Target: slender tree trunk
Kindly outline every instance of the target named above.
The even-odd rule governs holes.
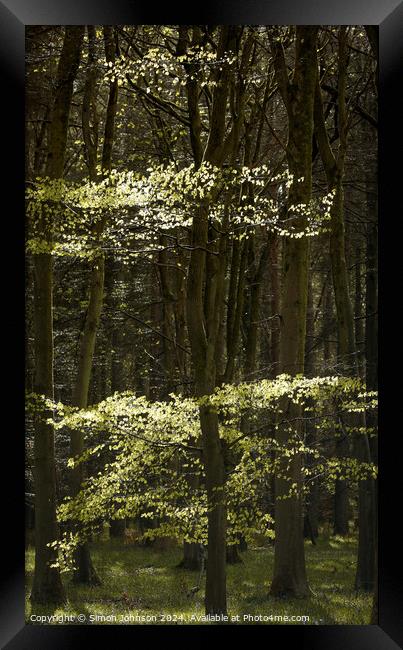
[[[342,182],[342,170],[339,169],[336,182],[336,194],[331,215],[331,227],[330,248],[333,283],[337,317],[337,323],[338,357],[340,366],[344,374],[354,376],[357,368],[353,311],[350,299],[348,283],[348,274],[345,253],[344,218],[344,204]],[[337,479],[335,483],[334,520],[334,535],[347,536],[349,532],[349,491],[347,481],[343,479]],[[336,439],[336,456],[342,459],[350,456],[350,446],[348,438],[343,433]]]
[[[239,564],[243,562],[243,561],[240,555],[239,556],[240,544],[238,543],[228,546],[227,545],[226,554],[226,560],[227,564]]]
[[[175,308],[173,313],[174,321],[175,343],[175,355],[180,384],[179,391],[186,395],[187,363],[187,356],[185,351],[186,337],[186,278],[183,271],[184,265],[182,256],[180,256],[181,261],[181,265],[177,268],[174,279],[175,301]],[[183,557],[179,564],[180,567],[190,570],[200,570],[201,563],[200,546],[196,543],[190,543],[183,541]],[[189,481],[192,489],[197,489],[199,485],[199,478],[193,475]]]
[[[377,391],[378,385],[377,312],[378,308],[377,271],[377,205],[376,186],[367,181],[367,199],[368,217],[367,238],[366,307],[366,343],[365,347],[366,367],[366,386],[368,391]],[[370,591],[375,588],[374,606],[377,611],[377,571],[377,514],[378,510],[377,495],[377,482],[372,479],[368,479],[360,483],[362,505],[359,516],[361,539],[359,543],[358,558],[355,585],[357,589]],[[370,450],[372,462],[377,463],[378,459],[377,436],[370,435]],[[376,415],[372,410],[367,410],[366,415],[366,425],[376,433],[377,424]],[[378,615],[376,610],[373,615]]]
[[[338,73],[338,113],[339,149],[336,159],[330,146],[325,125],[320,87],[318,82],[316,87],[315,104],[315,134],[326,174],[329,190],[335,190],[335,195],[331,212],[330,256],[337,316],[338,340],[338,357],[344,373],[348,376],[355,376],[359,375],[356,352],[353,311],[349,293],[345,246],[343,178],[347,148],[347,115],[346,92],[348,57],[346,28],[341,26],[339,34]],[[363,567],[368,562],[374,568],[374,493],[369,480],[359,481],[359,543],[356,582],[356,586],[368,583]],[[348,533],[348,505],[347,486],[345,481],[336,481],[335,510],[335,533],[344,534]],[[355,440],[355,452],[358,460],[369,463],[371,458],[367,434],[357,434]],[[338,454],[342,457],[349,454],[348,443],[345,436],[339,442]],[[351,418],[356,426],[363,426],[363,419],[358,416]]]
[[[315,133],[320,153],[324,166],[329,189],[335,192],[331,213],[330,254],[332,276],[337,317],[338,362],[344,374],[354,375],[356,367],[354,325],[352,305],[350,300],[345,248],[344,203],[343,183],[344,165],[347,143],[347,124],[345,100],[345,90],[347,69],[346,64],[346,40],[345,27],[340,30],[339,53],[339,71],[338,104],[339,114],[338,125],[340,140],[337,160],[333,153],[328,138],[324,117],[320,86],[318,81],[316,88],[315,101]],[[334,534],[344,536],[348,534],[349,497],[347,484],[346,480],[336,479],[335,484],[334,511]],[[336,456],[342,459],[350,455],[349,442],[343,433],[336,440]]]
[[[263,245],[258,262],[254,264],[253,271],[250,280],[250,300],[248,313],[246,345],[245,360],[245,378],[249,381],[253,379],[256,370],[258,345],[259,322],[259,311],[261,302],[263,278],[271,250],[272,240],[272,235],[270,234],[266,243]]]
[[[288,82],[282,46],[274,45],[276,71],[289,119],[289,131],[287,147],[287,160],[294,180],[290,189],[289,205],[307,203],[311,200],[313,115],[314,97],[317,74],[316,47],[317,27],[296,27],[296,59],[292,82]],[[284,458],[280,462],[280,474],[275,481],[275,543],[274,572],[270,593],[276,596],[307,596],[309,589],[306,574],[303,535],[303,522],[301,502],[302,474],[302,457],[296,453],[288,466]],[[285,238],[281,316],[280,365],[282,372],[295,375],[304,371],[304,359],[306,324],[308,280],[308,239],[304,236],[300,238]],[[289,419],[300,418],[301,408],[289,400],[284,400],[282,418]],[[278,426],[277,441],[283,449],[290,444],[290,435],[286,426]],[[292,483],[296,486],[296,493],[289,494]],[[303,229],[307,221],[304,217],[299,227]]]
[[[327,277],[326,282],[326,286],[324,290],[323,305],[323,350],[324,372],[330,374],[331,363],[332,359],[332,346],[330,341],[330,337],[332,328],[332,294],[331,285]]]
[[[270,363],[269,372],[269,376],[274,378],[281,372],[280,367],[280,332],[281,286],[280,277],[281,241],[276,233],[271,233],[269,237],[269,290],[270,294],[269,303],[269,311],[270,317],[268,329],[269,329],[269,359]],[[269,483],[269,513],[275,521],[275,508],[276,482],[274,473],[270,476]],[[276,417],[273,413],[269,419],[269,435],[275,438],[275,421]],[[275,462],[276,453],[273,449],[270,453],[271,463]]]
[[[210,242],[214,232],[209,232],[208,213],[208,203],[202,201],[193,218],[192,233],[192,248],[188,272],[187,291],[187,320],[195,380],[195,391],[197,398],[211,394],[216,384],[217,339],[220,323],[221,308],[224,297],[224,280],[226,253],[226,237],[222,235],[218,242]],[[226,519],[224,450],[219,436],[218,415],[209,404],[201,404],[199,410],[205,472],[208,509],[208,552],[206,576],[205,608],[207,614],[226,614],[227,609],[226,592]],[[204,160],[218,167],[222,166],[226,152],[225,139],[226,122],[225,117],[229,90],[230,72],[228,64],[224,64],[216,73],[217,84],[214,88],[208,139],[204,154]],[[196,167],[200,164],[201,143],[198,128],[200,117],[197,102],[198,92],[197,85],[188,82],[188,106],[191,125],[191,139]],[[227,52],[236,51],[239,27],[221,26],[217,56],[221,57]],[[185,39],[185,30],[181,31],[183,48]],[[232,136],[229,142],[237,140]]]
[[[125,340],[123,323],[117,318],[110,322],[111,331],[110,340],[111,363],[110,366],[110,379],[111,393],[124,391],[127,387],[127,377],[124,371],[124,361],[125,355],[124,344]],[[122,269],[118,270],[112,259],[106,260],[105,281],[107,288],[106,294],[110,299],[111,307],[112,311],[116,305],[116,301],[120,301],[125,280],[125,275]],[[110,538],[124,539],[126,527],[126,518],[121,519],[112,519],[109,521],[110,527]],[[105,399],[107,392],[101,398]],[[113,290],[117,284],[117,289]]]
[[[270,361],[271,365],[270,376],[275,377],[279,374],[280,370],[279,366],[280,354],[280,296],[281,292],[279,268],[279,259],[280,239],[276,234],[272,234],[270,238],[269,258],[270,272],[270,326]]]
[[[188,373],[188,355],[186,351],[186,285],[185,266],[183,256],[179,250],[178,256],[179,262],[174,277],[175,304],[174,315],[175,337],[175,347],[176,363],[179,375],[179,386],[176,387],[178,393],[186,394],[186,388]]]
[[[246,346],[244,368],[244,376],[246,381],[252,381],[255,377],[257,362],[258,341],[259,329],[259,313],[261,301],[263,277],[269,257],[269,252],[272,238],[270,233],[267,242],[264,243],[258,259],[256,259],[255,240],[251,241],[249,249],[251,272],[248,282],[249,286],[249,303],[246,311],[247,315],[245,319],[246,339]],[[237,550],[246,551],[248,547],[246,541],[243,536],[240,536],[238,545],[227,548],[227,563],[238,563],[242,561]],[[248,415],[242,417],[240,425],[240,430],[246,434],[250,428],[250,423]]]
[[[200,570],[200,555],[199,544],[195,543],[189,543],[184,541],[183,546],[183,557],[178,566],[186,569],[192,571]]]
[[[338,371],[346,376],[359,376],[359,370],[355,334],[353,304],[350,297],[349,278],[347,266],[344,219],[343,165],[339,162],[336,174],[336,194],[332,210],[330,245],[334,294],[336,307],[337,344]],[[345,536],[349,535],[350,503],[350,490],[348,482],[344,479],[336,479],[335,484],[334,511],[334,535]],[[354,453],[354,442],[356,454],[358,444],[362,441],[351,441],[344,428],[336,438],[335,449],[335,455],[343,461]],[[344,425],[357,426],[359,416],[349,415],[343,417]],[[359,505],[362,498],[362,492],[359,485]],[[360,518],[361,526],[364,521]],[[362,510],[360,504],[358,510]]]
[[[49,566],[56,561],[56,553],[46,545],[58,538],[58,528],[56,520],[56,482],[54,436],[53,426],[44,422],[45,418],[51,417],[52,412],[46,412],[36,417],[35,424],[34,451],[35,509],[35,568],[31,599],[38,603],[61,603],[65,601],[64,590],[58,569]],[[34,391],[53,400],[53,338],[52,315],[52,260],[50,255],[43,253],[35,257],[34,323],[35,331],[35,368]]]
[[[113,538],[123,539],[125,534],[126,526],[126,519],[120,519],[118,520],[111,520],[110,523],[110,537]]]
[[[206,488],[209,507],[208,516],[208,555],[207,562],[205,603],[206,613],[215,614],[227,614],[226,586],[226,507],[224,489],[225,491],[225,466],[222,447],[219,437],[218,428],[218,415],[209,407],[200,407],[200,415],[206,472]]]
[[[105,264],[104,254],[101,249],[96,256],[92,264],[89,292],[89,302],[83,330],[81,334],[77,375],[73,393],[73,403],[80,408],[87,408],[96,336],[103,303]],[[95,181],[97,174],[96,169],[97,153],[94,145],[97,141],[97,121],[94,114],[95,98],[95,80],[90,66],[86,82],[83,118],[83,132],[90,178]],[[112,81],[110,87],[105,124],[104,141],[102,159],[102,168],[105,173],[110,169],[114,128],[117,105],[117,81]],[[77,569],[74,575],[74,581],[80,583],[99,584],[99,579],[92,564],[88,545],[85,541],[76,551],[76,558]],[[71,471],[71,489],[73,497],[80,491],[84,476],[84,468],[82,462]],[[115,52],[113,38],[113,28],[105,26],[104,33],[106,60],[113,62],[115,58]],[[73,457],[80,456],[84,450],[84,441],[82,431],[71,431],[71,453]],[[103,219],[95,224],[94,233],[98,245],[105,223]],[[90,59],[94,59],[93,46],[94,32],[90,25],[89,34]],[[90,127],[90,120],[89,116],[91,111],[94,115],[92,131]]]
[[[313,544],[315,544],[315,538],[318,537],[318,504],[319,500],[318,483],[317,479],[309,482],[305,505],[304,526],[304,538],[310,538]],[[314,377],[316,373],[315,370],[313,343],[315,339],[314,306],[313,308],[313,293],[312,272],[308,280],[307,324],[306,325],[307,337],[308,342],[305,354],[305,376],[310,377]],[[316,431],[311,419],[306,421],[305,430],[306,443],[308,447],[314,445],[316,441]],[[306,461],[307,468],[312,465],[312,461],[309,455]]]
[[[357,355],[357,361],[360,377],[364,380],[365,373],[364,362],[365,358],[364,349],[364,330],[363,307],[362,272],[361,251],[359,246],[356,246],[355,251],[355,264],[354,268],[355,272],[354,312],[355,324],[355,335]]]
[[[90,298],[83,331],[81,335],[77,377],[73,395],[73,403],[80,408],[87,408],[93,357],[95,345],[96,333],[101,312],[104,287],[104,257],[99,256],[97,268],[91,272]],[[92,564],[88,543],[84,542],[75,553],[76,570],[73,579],[76,583],[100,584],[100,580]],[[71,472],[70,481],[72,497],[79,493],[84,477],[84,463],[79,463]],[[70,451],[72,457],[80,457],[84,451],[84,437],[81,431],[71,430]]]
[[[225,483],[225,468],[223,448],[219,437],[218,414],[208,405],[201,405],[199,409],[205,471],[208,508],[208,554],[206,576],[206,589],[205,602],[206,614],[226,614],[226,524]],[[214,313],[209,313],[208,326],[210,341],[206,339],[206,329],[202,298],[202,285],[204,273],[204,264],[202,250],[207,240],[207,222],[204,216],[199,219],[195,219],[193,228],[194,242],[189,271],[187,294],[188,298],[187,308],[189,336],[191,344],[194,367],[196,396],[201,397],[211,394],[214,389],[216,381],[215,370],[214,329],[217,333],[219,322],[214,323]],[[212,274],[208,279],[211,290],[219,291],[217,273]]]
[[[238,272],[234,271],[237,277],[236,284],[236,292],[234,297],[229,297],[228,304],[232,304],[233,312],[233,316],[231,319],[231,328],[227,327],[227,362],[224,375],[224,383],[230,383],[233,377],[235,366],[235,362],[238,351],[241,324],[244,301],[245,276],[250,239],[244,240],[239,261]]]
[[[58,538],[58,530],[56,519],[56,488],[54,442],[54,431],[52,425],[46,424],[45,418],[36,418],[34,444],[35,470],[35,568],[31,599],[38,603],[61,603],[65,601],[65,594],[58,569],[50,566],[56,560],[55,552],[47,545]],[[46,169],[47,176],[53,179],[62,178],[67,138],[67,133],[74,79],[78,68],[84,31],[82,27],[66,27],[63,45],[57,72],[57,87],[50,128],[48,154]],[[52,258],[50,253],[41,253],[34,257],[35,278],[34,301],[35,352],[35,374],[34,391],[53,400],[53,307],[52,284]],[[45,220],[39,224],[40,236],[51,245],[51,232]],[[44,417],[52,415],[48,412]]]
[[[165,374],[165,382],[164,394],[160,397],[164,399],[174,390],[175,380],[175,367],[178,363],[177,349],[175,345],[175,338],[176,332],[174,312],[175,305],[173,288],[168,266],[168,257],[166,249],[162,249],[158,255],[159,266],[158,266],[160,289],[161,297],[163,301],[162,312],[162,332],[164,336],[162,343],[162,347],[163,353],[161,357]],[[161,235],[160,244],[164,247],[167,243],[166,238]]]

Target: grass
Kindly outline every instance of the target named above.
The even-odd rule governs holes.
[[[188,593],[196,585],[200,574],[177,568],[182,552],[180,546],[161,550],[126,545],[114,540],[101,540],[92,544],[93,561],[103,583],[97,587],[75,586],[68,574],[64,579],[69,601],[65,607],[33,606],[29,599],[34,567],[34,551],[30,546],[26,553],[26,620],[31,623],[30,615],[60,617],[47,622],[71,624],[79,623],[78,615],[85,616],[85,624],[139,624],[148,622],[154,624],[200,624],[200,620],[191,619],[191,615],[200,616],[204,614],[203,587],[195,594]],[[263,618],[263,624],[308,624],[320,625],[349,624],[360,625],[369,623],[372,600],[371,594],[356,592],[353,587],[357,547],[355,538],[319,538],[316,547],[306,542],[306,558],[309,581],[313,594],[307,599],[280,600],[267,596],[273,567],[273,547],[252,547],[242,555],[243,563],[228,566],[227,579],[228,608],[230,616],[239,615],[239,623],[260,624],[257,620],[244,620],[244,615],[273,617],[268,620]],[[308,616],[310,620],[286,620],[285,616]],[[67,615],[72,617],[67,621],[59,618]]]

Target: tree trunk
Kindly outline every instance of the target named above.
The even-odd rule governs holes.
[[[272,234],[270,238],[269,258],[270,268],[270,333],[270,361],[271,367],[270,372],[270,376],[275,377],[279,374],[280,370],[279,366],[280,352],[280,292],[281,294],[279,267],[279,259],[280,239],[276,234]]]
[[[354,259],[355,264],[354,268],[355,272],[354,312],[355,332],[355,338],[357,354],[357,362],[360,376],[363,380],[365,375],[364,362],[365,357],[364,350],[364,323],[362,306],[363,298],[361,272],[362,272],[361,251],[359,246],[356,246],[355,250]]]
[[[318,483],[317,479],[309,481],[305,504],[304,527],[304,538],[310,538],[313,544],[318,536],[318,501],[319,503]],[[314,359],[315,352],[313,348],[315,337],[314,308],[313,305],[313,293],[312,272],[308,281],[308,291],[307,320],[306,327],[308,343],[305,355],[305,376],[313,378],[316,374]],[[305,426],[305,431],[306,443],[308,447],[315,445],[316,439],[316,431],[311,420],[308,419]],[[312,466],[312,460],[309,454],[306,460],[307,467]]]
[[[126,519],[120,519],[118,520],[110,520],[110,537],[112,538],[116,538],[123,539],[125,534],[126,526]]]
[[[193,543],[183,542],[183,558],[178,566],[185,569],[193,571],[200,570],[200,565],[201,561],[199,544]]]
[[[161,342],[163,353],[161,357],[165,375],[165,387],[160,399],[167,399],[169,395],[175,388],[175,369],[179,364],[179,359],[175,342],[175,338],[176,332],[174,310],[175,306],[174,299],[174,294],[170,275],[168,267],[168,256],[165,248],[158,253],[158,266],[160,290],[160,294],[163,301],[162,310],[162,332],[164,336]],[[166,237],[160,236],[160,243],[163,247],[167,245]]]
[[[180,266],[177,267],[175,274],[175,288],[176,306],[174,311],[175,325],[175,348],[177,365],[179,373],[179,378],[180,384],[177,388],[177,392],[182,392],[185,396],[187,377],[188,376],[187,363],[188,357],[185,349],[186,341],[186,278],[184,272],[185,264],[180,250],[178,254],[180,261]]]
[[[367,240],[366,304],[366,344],[365,348],[366,366],[366,386],[368,391],[377,391],[378,385],[377,312],[378,308],[377,271],[377,207],[376,184],[373,185],[367,182],[367,201],[368,215]],[[355,584],[356,588],[369,591],[377,587],[377,482],[372,479],[361,482],[360,486],[362,493],[362,508],[359,514],[361,539],[359,539],[359,546],[357,568]],[[377,435],[370,438],[370,450],[372,462],[378,463]],[[368,428],[376,430],[376,415],[371,409],[366,412],[366,424]],[[374,608],[378,609],[374,598]]]
[[[344,204],[342,182],[342,169],[338,171],[336,185],[336,194],[331,213],[331,224],[330,251],[333,283],[337,317],[338,359],[342,372],[348,376],[355,376],[357,366],[353,312],[349,294],[348,275],[345,253],[344,218]],[[347,536],[349,532],[349,492],[347,482],[343,479],[337,479],[335,483],[334,518],[334,535]],[[336,441],[336,456],[341,459],[350,456],[350,447],[348,438],[343,434]]]
[[[225,469],[221,443],[219,438],[218,427],[218,416],[211,408],[202,406],[200,412],[206,474],[206,482],[207,498],[209,506],[208,517],[208,548],[205,601],[206,614],[227,614],[226,586],[226,507],[224,489],[225,491]]]
[[[346,536],[349,534],[349,494],[346,481],[342,479],[336,479],[335,484],[334,507],[334,520],[333,535]],[[345,440],[336,444],[336,456],[341,459],[349,455],[349,447],[345,444]]]
[[[83,331],[81,335],[77,376],[73,394],[73,404],[81,408],[87,407],[93,357],[95,345],[96,333],[101,312],[104,287],[104,259],[102,253],[91,273],[90,298]],[[73,578],[74,582],[97,585],[101,583],[92,564],[88,543],[84,542],[75,552],[76,571]],[[79,493],[84,479],[84,463],[79,463],[71,472],[70,478],[71,492],[73,497]],[[82,431],[72,429],[70,443],[70,456],[79,457],[84,451],[84,437]]]
[[[287,147],[287,158],[290,171],[294,176],[289,199],[290,205],[310,202],[311,195],[312,173],[312,147],[314,95],[317,76],[316,45],[317,27],[296,27],[296,59],[292,82],[288,82],[282,46],[274,45],[276,72],[289,118],[289,131]],[[280,459],[280,473],[275,482],[275,540],[274,573],[270,593],[275,596],[289,596],[302,597],[308,595],[309,589],[306,574],[303,535],[303,522],[301,502],[302,474],[302,457],[296,453],[287,467],[286,459]],[[308,244],[306,236],[299,238],[286,238],[284,243],[283,278],[281,318],[280,365],[282,372],[294,375],[304,372],[304,360],[308,280]],[[301,408],[289,400],[283,400],[284,419],[292,419],[301,417]],[[290,441],[290,435],[286,427],[278,426],[277,441],[281,447],[287,447]],[[306,223],[306,216],[300,219],[299,229],[303,230]],[[292,483],[296,485],[296,493],[289,494]]]
[[[99,250],[92,264],[89,293],[89,302],[83,330],[81,334],[77,375],[73,393],[73,404],[81,408],[87,407],[96,336],[103,303],[105,266],[104,252]],[[93,120],[93,135],[89,130],[89,112],[95,101],[95,84],[91,67],[87,77],[85,97],[86,101],[83,105],[83,132],[86,148],[90,179],[96,180],[96,163],[97,157],[92,144],[97,138],[96,120]],[[111,81],[105,123],[104,142],[102,160],[102,168],[105,173],[110,169],[111,163],[112,145],[117,104],[117,81]],[[74,581],[80,583],[99,584],[99,579],[92,564],[87,542],[77,549],[75,556],[77,567],[74,576]],[[84,465],[80,463],[71,471],[71,490],[73,498],[80,491],[84,476]],[[81,456],[84,450],[84,439],[81,431],[71,431],[71,457]],[[113,28],[104,26],[105,51],[107,61],[114,62]],[[94,226],[94,234],[98,245],[105,223],[104,218]],[[93,30],[89,28],[89,43],[91,56],[91,40],[93,36]]]
[[[281,265],[279,262],[281,247],[281,241],[276,233],[271,233],[269,239],[269,289],[270,293],[269,306],[269,312],[270,316],[269,325],[269,357],[270,363],[269,376],[274,378],[280,374],[280,310],[281,292],[280,271]],[[269,479],[269,487],[268,491],[269,505],[269,513],[275,521],[275,506],[276,484],[274,472]],[[269,435],[275,437],[275,421],[276,417],[274,413],[269,419]],[[271,463],[275,462],[276,453],[274,449],[270,453]]]
[[[329,280],[329,276],[326,277],[326,285],[324,290],[323,305],[323,351],[324,373],[327,374],[331,374],[332,363],[332,345],[330,341],[330,337],[332,329],[332,295],[331,284]]]
[[[217,343],[222,303],[224,296],[224,282],[226,251],[226,236],[212,242],[213,232],[209,233],[208,204],[204,199],[196,211],[192,226],[192,247],[187,278],[187,320],[194,372],[196,397],[212,394],[216,384],[216,369]],[[202,404],[199,408],[208,508],[208,552],[206,576],[205,609],[207,614],[227,614],[226,589],[226,514],[225,491],[225,466],[223,449],[219,435],[218,416],[209,404]],[[218,84],[214,87],[208,139],[204,154],[204,160],[218,167],[222,166],[225,154],[226,109],[229,89],[230,73],[229,66],[225,64],[214,73]],[[191,126],[191,138],[195,164],[199,167],[201,144],[197,125],[200,118],[197,103],[198,92],[197,85],[188,83],[188,107]],[[222,58],[225,52],[236,51],[239,26],[221,26],[217,56]],[[184,47],[185,29],[181,33],[183,38],[181,42]]]
[[[330,252],[333,282],[337,316],[338,340],[338,357],[343,372],[348,376],[359,376],[356,352],[353,311],[349,293],[347,263],[346,265],[343,180],[347,144],[347,117],[346,90],[348,57],[346,28],[341,26],[339,34],[338,71],[338,113],[339,151],[336,159],[330,146],[325,123],[319,81],[316,86],[315,103],[315,134],[326,174],[329,190],[335,190],[335,195],[331,212]],[[374,568],[374,519],[374,494],[371,480],[359,481],[359,543],[357,567],[356,585],[367,584],[366,570],[362,569],[367,563]],[[348,531],[348,499],[346,482],[337,481],[336,486],[335,509],[335,533],[344,534]],[[358,460],[369,463],[371,459],[367,434],[357,434],[355,441],[355,452]],[[347,438],[339,440],[339,457],[349,454]],[[359,415],[351,418],[353,425],[363,426],[363,419]],[[336,518],[338,510],[341,518]]]
[[[56,519],[56,495],[54,441],[54,431],[52,425],[46,424],[43,417],[37,417],[35,423],[34,449],[35,465],[35,568],[31,599],[37,603],[63,603],[66,598],[58,569],[50,566],[56,559],[54,550],[47,545],[58,538],[58,529]],[[63,45],[57,72],[57,88],[49,132],[49,141],[46,174],[51,179],[62,178],[67,138],[67,133],[74,79],[78,70],[84,27],[66,27]],[[41,253],[34,257],[35,276],[34,303],[35,351],[35,376],[34,391],[53,400],[53,307],[52,284],[52,258],[50,253]],[[38,225],[41,238],[51,244],[51,232],[45,220]],[[45,413],[43,416],[50,417],[52,413]]]
[[[34,453],[35,507],[35,568],[31,599],[37,603],[50,603],[59,604],[65,602],[66,598],[58,569],[49,566],[56,561],[56,553],[46,545],[58,539],[58,528],[56,520],[56,487],[54,433],[52,425],[45,423],[45,418],[50,418],[53,414],[48,411],[35,418]],[[35,268],[34,311],[35,343],[35,372],[34,391],[53,400],[53,337],[52,314],[52,257],[46,253],[35,256],[34,262]]]
[[[259,322],[259,312],[262,293],[262,285],[264,272],[269,258],[269,253],[271,249],[272,239],[270,234],[267,241],[263,246],[258,263],[254,262],[253,269],[250,279],[250,299],[248,311],[248,319],[246,329],[247,335],[246,340],[245,363],[245,379],[249,381],[253,380],[256,370],[258,344]]]
[[[111,330],[110,343],[111,360],[110,369],[110,377],[111,393],[124,391],[127,387],[127,377],[124,371],[124,365],[125,354],[124,345],[125,341],[123,324],[119,318],[110,323]],[[122,294],[122,288],[125,284],[125,272],[121,269],[115,271],[114,265],[112,260],[108,260],[106,264],[106,276],[105,281],[107,285],[106,295],[112,298],[111,303],[112,311],[116,305],[115,300],[120,301]],[[125,534],[126,526],[126,518],[121,519],[112,519],[109,521],[110,527],[110,537],[123,539]],[[114,295],[114,284],[117,284],[116,298]],[[106,392],[102,395],[101,399],[108,397]]]
[[[243,562],[242,559],[239,554],[240,546],[239,544],[232,544],[234,545],[227,546],[226,553],[226,560],[227,564],[239,564]]]

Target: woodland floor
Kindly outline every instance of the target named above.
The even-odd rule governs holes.
[[[64,578],[69,601],[65,607],[54,609],[48,606],[32,606],[29,598],[34,566],[34,550],[30,546],[26,552],[27,589],[26,610],[27,623],[32,614],[40,615],[83,614],[86,618],[86,624],[91,623],[90,615],[115,616],[117,620],[97,620],[94,624],[125,624],[121,617],[126,615],[127,624],[137,616],[155,616],[158,624],[191,624],[190,618],[192,614],[199,616],[204,614],[204,588],[189,597],[189,591],[198,583],[199,573],[177,568],[183,552],[179,546],[162,550],[126,545],[114,540],[102,540],[92,544],[92,555],[94,564],[102,581],[102,585],[98,587],[84,587],[72,585],[69,574]],[[242,619],[245,614],[283,617],[263,624],[302,624],[301,621],[285,621],[283,616],[310,616],[304,624],[320,625],[347,624],[361,625],[369,623],[373,595],[357,592],[353,588],[357,546],[356,538],[327,537],[319,539],[316,546],[306,541],[306,556],[308,576],[313,595],[306,599],[281,601],[267,596],[273,567],[273,547],[251,546],[247,552],[242,553],[243,564],[229,565],[227,576],[228,610],[230,615],[240,614],[240,624],[248,623]],[[169,620],[161,621],[162,614]]]

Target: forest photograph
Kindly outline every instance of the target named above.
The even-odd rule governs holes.
[[[378,443],[377,416],[378,378],[378,27],[369,25],[37,25],[25,27],[25,620],[29,625],[378,625],[377,503]]]

